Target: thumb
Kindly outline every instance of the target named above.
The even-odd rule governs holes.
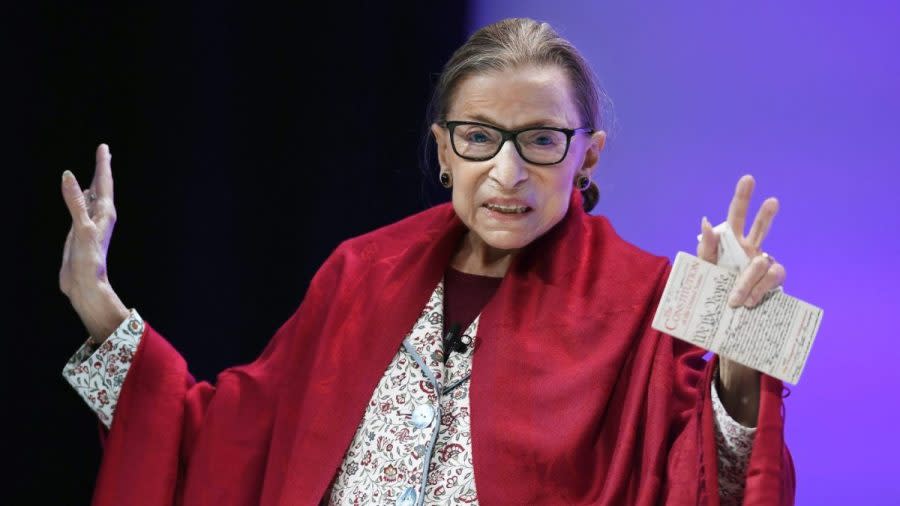
[[[74,175],[68,170],[63,172],[62,181],[62,191],[64,200],[72,218],[74,224],[78,226],[82,226],[86,225],[91,221],[88,214],[83,192],[82,192],[78,183]]]
[[[717,263],[718,257],[719,236],[714,232],[712,227],[706,217],[703,217],[701,223],[701,231],[702,235],[697,247],[697,256],[706,261],[712,263]]]

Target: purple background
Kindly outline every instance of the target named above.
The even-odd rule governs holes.
[[[786,291],[825,309],[824,320],[802,378],[786,403],[787,438],[798,472],[797,504],[896,504],[900,495],[897,425],[900,368],[896,324],[887,317],[900,309],[898,294],[900,129],[900,8],[890,1],[858,3],[818,2],[727,4],[711,1],[684,3],[545,2],[509,1],[473,2],[471,30],[506,17],[525,16],[547,21],[584,52],[616,107],[611,135],[596,175],[602,194],[598,212],[609,216],[621,235],[649,251],[673,257],[677,250],[694,251],[701,217],[706,215],[714,225],[724,220],[735,183],[742,174],[751,173],[758,179],[752,213],[767,195],[779,197],[782,207],[764,247],[788,268]]]

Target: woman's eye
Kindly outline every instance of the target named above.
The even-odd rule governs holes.
[[[524,133],[520,139],[523,144],[539,148],[544,148],[555,147],[565,142],[565,138],[560,138],[559,132],[548,130],[532,130]]]
[[[480,143],[485,143],[490,141],[490,139],[485,133],[481,132],[472,132],[467,135],[467,139],[469,142]]]

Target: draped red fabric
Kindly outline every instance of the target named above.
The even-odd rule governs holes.
[[[716,362],[702,360],[703,351],[651,329],[649,325],[670,268],[666,259],[647,254],[619,238],[605,218],[584,214],[576,191],[564,220],[518,255],[482,314],[470,388],[475,479],[480,504],[610,504],[718,504],[717,466],[709,388]],[[214,385],[194,382],[181,356],[148,324],[123,389],[107,439],[93,503],[97,505],[315,505],[321,501],[358,426],[372,392],[433,291],[465,229],[448,203],[341,244],[316,274],[298,311],[281,327],[256,362],[222,371]],[[793,466],[783,441],[781,382],[763,375],[759,422],[747,479],[745,504],[792,505],[794,492]]]

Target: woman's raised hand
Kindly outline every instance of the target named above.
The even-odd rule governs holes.
[[[130,313],[122,303],[110,285],[107,273],[107,254],[116,218],[113,196],[113,184],[111,166],[111,155],[107,145],[102,144],[97,147],[94,175],[89,188],[83,191],[72,173],[67,170],[62,175],[62,195],[72,219],[72,224],[65,242],[59,277],[60,289],[69,299],[91,336],[96,340],[102,340],[109,336]]]
[[[771,196],[763,202],[748,233],[744,235],[747,212],[755,184],[753,177],[747,174],[739,180],[729,207],[727,222],[731,228],[734,235],[750,259],[750,263],[742,271],[732,291],[728,302],[733,307],[743,305],[749,308],[757,305],[769,291],[781,285],[784,281],[786,274],[785,267],[763,252],[762,244],[779,209],[779,201]],[[719,238],[714,232],[710,223],[704,218],[701,226],[702,238],[696,251],[700,258],[713,263],[717,263]]]
[[[750,260],[749,264],[742,270],[729,297],[728,303],[733,307],[742,306],[751,308],[759,304],[768,292],[783,283],[786,275],[784,267],[762,251],[762,244],[779,209],[779,204],[776,198],[768,198],[762,204],[748,233],[744,235],[747,213],[755,182],[752,176],[746,175],[739,180],[729,207],[727,223]],[[719,382],[717,390],[722,401],[731,417],[748,426],[756,426],[759,406],[759,372],[722,357],[719,364],[718,376]],[[718,259],[718,237],[705,217],[701,225],[702,237],[697,249],[698,257],[715,264]]]

